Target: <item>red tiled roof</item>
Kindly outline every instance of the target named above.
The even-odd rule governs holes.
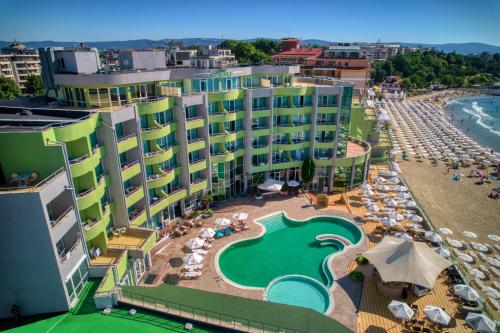
[[[293,49],[288,51],[281,52],[274,55],[275,56],[296,56],[315,57],[319,57],[322,53],[322,49],[320,48],[301,48],[297,49]]]

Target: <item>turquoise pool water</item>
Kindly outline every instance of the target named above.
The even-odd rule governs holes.
[[[360,229],[350,222],[340,218],[327,216],[315,217],[306,222],[296,221],[288,218],[282,213],[278,213],[257,221],[266,227],[265,234],[256,239],[242,241],[234,244],[223,251],[219,257],[219,267],[224,276],[237,284],[250,287],[266,288],[272,280],[285,275],[303,275],[315,279],[327,287],[331,286],[333,279],[325,273],[325,258],[334,253],[341,251],[345,245],[335,240],[331,240],[322,244],[316,240],[316,236],[322,234],[333,234],[342,236],[354,244],[358,243],[362,236]]]
[[[274,302],[297,306],[307,307],[319,312],[323,313],[328,309],[330,302],[328,291],[320,282],[304,276],[292,275],[294,276],[286,276],[273,281],[272,281],[267,290],[267,297],[269,301]]]

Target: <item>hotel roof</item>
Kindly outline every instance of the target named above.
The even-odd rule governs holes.
[[[274,55],[276,56],[302,56],[310,58],[315,58],[319,57],[322,53],[322,48],[301,48],[297,49],[293,49],[288,51],[281,52]]]

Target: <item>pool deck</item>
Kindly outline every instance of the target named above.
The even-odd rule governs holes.
[[[196,280],[183,280],[179,281],[180,286],[262,300],[264,289],[243,289],[229,283],[218,274],[215,262],[216,255],[222,248],[235,241],[255,237],[262,232],[261,226],[252,222],[256,219],[280,211],[286,211],[288,216],[295,219],[301,220],[320,215],[328,215],[342,217],[355,223],[354,216],[344,211],[329,209],[318,209],[309,204],[309,199],[304,196],[296,197],[286,197],[277,195],[272,198],[257,200],[251,197],[242,198],[229,201],[215,210],[214,216],[203,220],[203,227],[215,227],[214,222],[216,218],[221,217],[232,219],[232,215],[237,212],[244,212],[249,214],[247,222],[251,229],[212,241],[213,245],[206,256],[203,262],[202,276]],[[335,285],[331,290],[334,304],[333,309],[329,316],[355,331],[357,319],[357,309],[361,296],[361,283],[353,282],[348,276],[353,266],[353,259],[367,248],[364,236],[362,241],[355,246],[349,247],[340,255],[335,257],[331,262],[336,281]],[[153,266],[151,270],[157,272],[161,271],[163,276],[168,274],[181,275],[182,257],[190,251],[183,246],[188,240],[197,236],[199,229],[192,229],[189,234],[173,239],[169,239],[162,242],[163,248],[156,253],[153,258]],[[156,277],[154,285],[162,282],[162,277]],[[163,269],[167,260],[170,264]]]

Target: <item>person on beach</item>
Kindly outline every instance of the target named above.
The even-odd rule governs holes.
[[[469,131],[469,128],[468,127],[466,133],[470,132]]]

